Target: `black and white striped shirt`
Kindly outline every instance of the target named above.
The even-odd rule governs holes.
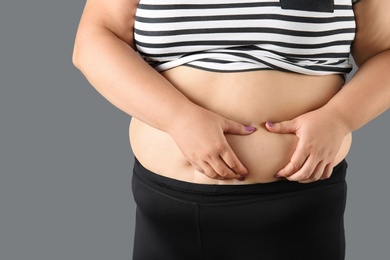
[[[352,66],[349,57],[351,44],[355,36],[355,20],[351,0],[337,0],[331,1],[333,11],[308,11],[282,8],[280,2],[288,0],[140,0],[136,13],[134,29],[135,44],[140,55],[159,72],[183,65],[211,71],[230,72],[270,69],[312,75],[345,74],[350,72]],[[316,2],[318,0],[304,0]]]

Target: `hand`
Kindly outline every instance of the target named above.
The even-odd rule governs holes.
[[[192,164],[195,169],[211,178],[218,179],[236,179],[243,180],[248,173],[248,171],[238,158],[229,145],[224,134],[230,134],[247,135],[253,133],[255,128],[245,126],[236,122],[227,119],[206,109],[201,108],[192,111],[174,122],[169,131],[185,158]]]
[[[328,178],[331,176],[334,165],[333,164],[336,155],[341,145],[344,138],[350,131],[341,120],[337,118],[336,114],[324,109],[319,109],[299,116],[289,121],[285,121],[277,123],[266,122],[266,127],[270,132],[282,134],[293,133],[299,138],[296,149],[289,163],[274,176],[277,177],[284,177],[291,181],[297,181],[303,183],[307,183]]]

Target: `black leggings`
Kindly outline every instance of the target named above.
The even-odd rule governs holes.
[[[136,159],[132,183],[133,194],[137,205],[135,237],[133,255],[133,260],[329,260],[344,260],[345,250],[344,223],[343,218],[346,200],[346,184],[345,180],[347,163],[343,161],[335,167],[331,178],[308,184],[301,184],[296,182],[284,181],[263,184],[231,185],[211,185],[195,184],[172,179],[158,175],[146,169]]]

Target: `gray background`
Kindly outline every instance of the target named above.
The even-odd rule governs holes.
[[[0,224],[0,260],[66,260],[73,259],[88,260],[131,259],[134,222],[134,204],[130,188],[131,170],[133,159],[128,140],[128,126],[130,117],[111,105],[92,88],[70,61],[76,29],[85,1],[67,0],[13,0],[0,3]],[[388,196],[390,179],[388,167],[390,140],[388,133],[390,129],[390,113],[387,112],[356,133],[352,149],[348,157],[350,166],[348,175],[349,191],[346,214],[347,260],[389,259],[390,217]]]

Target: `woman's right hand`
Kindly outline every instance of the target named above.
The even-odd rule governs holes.
[[[218,179],[233,179],[244,180],[246,175],[248,175],[248,171],[238,158],[226,140],[225,134],[230,134],[247,135],[254,132],[256,128],[249,126],[245,126],[241,124],[225,118],[217,114],[198,106],[197,108],[185,113],[181,111],[181,116],[174,119],[167,132],[171,135],[184,156],[193,167],[200,172],[211,178]]]

